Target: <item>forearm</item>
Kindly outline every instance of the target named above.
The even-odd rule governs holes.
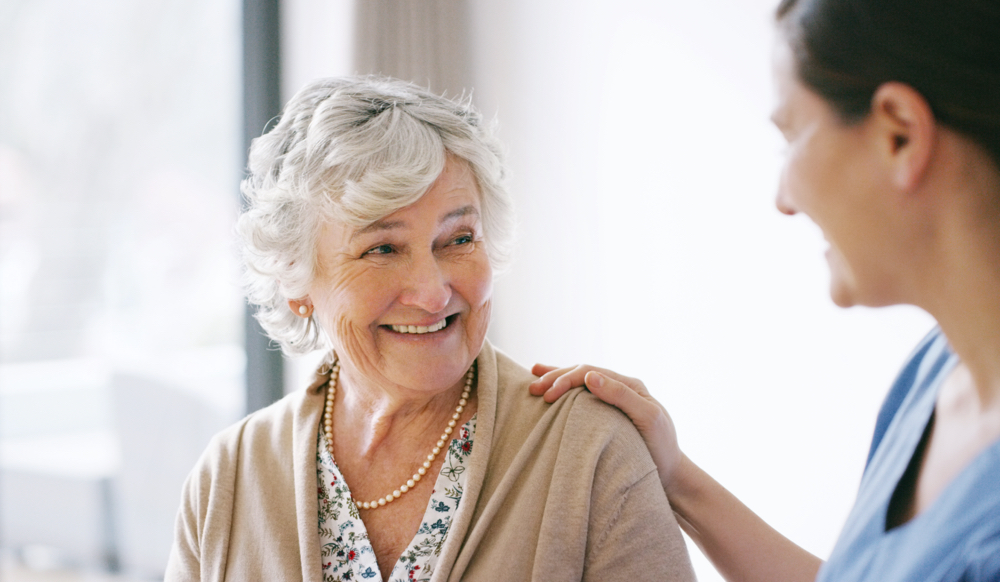
[[[703,551],[728,582],[812,582],[815,578],[822,561],[783,536],[767,524],[721,485],[683,455],[667,493],[681,527]]]

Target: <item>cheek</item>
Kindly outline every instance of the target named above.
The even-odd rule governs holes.
[[[461,287],[459,291],[474,310],[481,305],[487,305],[491,299],[493,289],[492,268],[484,252],[481,256],[477,256],[461,265],[461,270],[456,282]]]
[[[345,269],[333,277],[329,277],[315,285],[310,295],[314,298],[318,318],[337,350],[351,354],[352,359],[363,358],[367,347],[372,345],[373,338],[370,325],[383,302],[379,293],[387,285],[380,284],[378,279],[369,272]]]
[[[378,350],[374,344],[374,337],[369,327],[356,320],[351,319],[348,315],[337,315],[331,327],[335,330],[331,338],[335,351],[358,368],[367,369],[377,366]]]
[[[840,182],[839,172],[830,145],[817,134],[813,133],[789,149],[781,178],[781,188],[782,194],[796,210],[804,213],[815,222],[817,218],[816,213],[824,214],[823,207],[829,198],[826,194],[831,188],[835,189]]]
[[[484,336],[490,320],[493,285],[492,272],[488,259],[482,257],[463,265],[464,269],[456,283],[461,286],[456,289],[469,304],[470,309],[469,326],[469,335]]]
[[[479,308],[473,311],[467,330],[467,334],[470,340],[470,345],[476,353],[482,348],[482,344],[486,336],[491,318],[492,300],[488,298]]]
[[[783,168],[781,179],[781,185],[786,197],[800,204],[803,191],[808,189],[809,181],[809,162],[807,153],[800,148],[794,148],[789,151]]]

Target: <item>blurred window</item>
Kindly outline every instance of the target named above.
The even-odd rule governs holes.
[[[67,572],[117,572],[135,578],[160,577],[166,561],[181,484],[211,435],[242,414],[244,385],[243,312],[232,233],[241,173],[240,3],[235,0],[6,0],[0,4],[0,566],[3,580],[38,579],[46,571],[64,581]]]

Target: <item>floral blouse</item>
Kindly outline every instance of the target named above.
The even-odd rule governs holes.
[[[350,496],[349,488],[327,448],[321,424],[318,434],[316,466],[317,470],[319,510],[318,522],[324,582],[360,581],[365,582],[381,582],[377,561],[366,529]],[[429,581],[464,491],[466,465],[472,449],[476,420],[474,415],[455,435],[449,446],[444,463],[435,483],[428,506],[416,535],[396,563],[390,575],[389,582]]]

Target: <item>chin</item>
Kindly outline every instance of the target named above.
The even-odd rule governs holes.
[[[848,285],[841,281],[833,279],[830,286],[830,296],[833,303],[839,307],[844,308],[859,306],[873,308],[885,307],[901,303],[892,293],[882,288],[874,287],[859,289],[857,285]]]
[[[864,271],[865,276],[859,279],[854,271],[848,268],[838,255],[829,256],[830,262],[830,276],[829,291],[830,297],[834,304],[841,308],[860,306],[874,308],[898,304],[900,299],[891,281],[884,278],[880,279],[874,276],[872,268]]]
[[[855,288],[852,278],[848,276],[848,271],[839,254],[831,247],[826,254],[830,274],[829,291],[830,297],[834,304],[842,308],[852,307],[857,305]]]
[[[852,272],[839,260],[839,255],[832,254],[829,258],[830,274],[829,293],[834,304],[842,308],[846,308],[865,304],[864,297],[865,293],[861,293]]]
[[[833,262],[831,264],[829,290],[830,297],[834,304],[842,308],[847,308],[855,306],[859,304],[856,286],[851,278],[846,276],[844,272],[840,269],[836,268]]]
[[[457,383],[461,381],[473,362],[460,354],[455,354],[454,357],[426,360],[417,365],[403,365],[395,368],[393,375],[400,384],[416,389],[433,392],[447,390]]]

